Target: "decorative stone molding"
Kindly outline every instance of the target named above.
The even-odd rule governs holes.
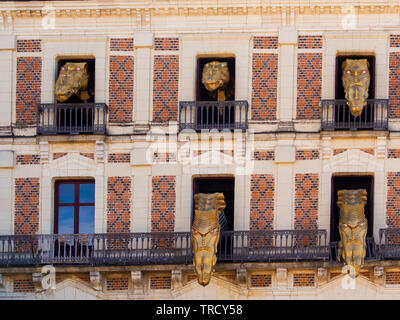
[[[92,271],[94,272],[90,272],[90,281],[94,289],[98,291],[102,291],[102,285],[101,276],[100,272],[98,272]]]
[[[248,276],[247,269],[245,268],[239,268],[237,269],[236,270],[236,281],[241,285],[247,285],[247,280]]]
[[[288,279],[288,272],[286,268],[277,268],[276,270],[276,274],[277,286],[280,287],[287,287]]]
[[[32,276],[32,280],[34,285],[35,291],[36,293],[44,291],[44,289],[42,285],[42,281],[44,276],[42,273],[33,273]]]
[[[39,144],[40,160],[42,164],[46,164],[49,162],[50,152],[49,144],[47,141],[46,141],[39,142]]]
[[[142,271],[131,271],[131,277],[133,288],[134,293],[137,294],[143,294],[144,292],[144,279]]]
[[[172,270],[171,273],[171,285],[173,290],[178,289],[183,287],[183,275],[182,270]]]
[[[383,136],[379,137],[378,135],[376,145],[376,157],[379,159],[385,159],[386,151],[386,144],[387,146],[386,136]]]
[[[384,272],[384,267],[377,266],[375,267],[374,268],[374,277],[377,278],[383,278]]]
[[[98,164],[99,163],[104,163],[106,155],[105,149],[105,145],[104,141],[96,141],[95,150],[95,158]]]
[[[317,276],[318,282],[320,285],[327,282],[328,278],[328,273],[326,268],[318,268],[317,272]]]

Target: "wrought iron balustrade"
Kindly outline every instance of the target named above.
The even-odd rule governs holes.
[[[378,241],[379,253],[380,259],[400,259],[400,228],[386,228],[379,230],[379,243]]]
[[[351,115],[350,109],[347,105],[346,100],[321,100],[321,112],[322,130],[354,130],[363,129],[386,130],[388,129],[388,99],[368,99],[363,111],[361,115],[357,117]]]
[[[237,129],[246,130],[248,126],[248,101],[183,101],[179,103],[179,130],[190,129],[198,131],[204,129],[216,129],[220,130],[224,129],[228,129],[232,130]]]
[[[63,235],[59,234],[45,235],[20,235],[0,236],[0,266],[16,266],[50,264],[114,265],[190,264],[192,263],[192,246],[190,232],[153,232],[151,233],[118,233],[96,234],[77,234]],[[237,262],[319,260],[329,260],[329,245],[326,240],[327,236],[326,230],[263,230],[261,231],[225,231],[221,232],[217,256],[218,262]]]
[[[104,103],[52,103],[48,104],[39,104],[38,109],[37,130],[38,134],[76,134],[83,133],[104,134],[106,131],[106,123],[107,105]]]
[[[379,260],[379,246],[375,243],[375,239],[372,237],[367,237],[366,240],[366,250],[365,261]],[[337,261],[337,257],[339,244],[338,240],[334,242],[330,242],[330,262],[334,262]]]

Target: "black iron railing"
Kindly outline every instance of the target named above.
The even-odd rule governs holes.
[[[372,237],[367,237],[366,240],[366,254],[364,260],[367,261],[379,260],[379,247],[375,242],[374,238]],[[330,242],[330,259],[328,259],[332,262],[337,261],[338,250],[339,242]]]
[[[363,129],[386,130],[388,129],[388,99],[369,99],[361,115],[357,117],[351,115],[350,109],[347,105],[345,100],[321,100],[321,112],[322,130],[354,130]]]
[[[71,103],[60,104],[55,103],[51,104],[42,104],[38,106],[37,130],[38,134],[76,134],[83,133],[104,134],[106,131],[106,123],[107,105],[104,103],[79,103],[75,104]]]
[[[192,264],[192,246],[190,232],[157,232],[155,233],[122,233],[59,235],[26,235],[0,236],[0,266],[16,266],[50,264],[116,265],[186,264]],[[307,230],[303,231],[285,230],[277,230],[273,231],[221,231],[217,257],[219,262],[274,261],[323,260],[329,259],[329,245],[326,240],[327,235],[325,230]]]
[[[379,229],[379,251],[380,259],[400,259],[400,228],[388,228],[384,229]]]
[[[237,129],[246,130],[248,126],[248,101],[184,101],[179,103],[179,130],[190,129],[198,131],[204,129],[216,129],[220,130],[224,129],[228,129],[232,130]]]

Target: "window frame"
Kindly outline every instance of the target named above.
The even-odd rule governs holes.
[[[79,207],[84,206],[93,206],[95,209],[95,198],[94,202],[90,202],[81,203],[79,195],[79,186],[82,184],[91,184],[95,185],[95,179],[75,179],[73,180],[57,180],[55,183],[54,211],[54,234],[58,234],[59,224],[59,207],[63,207],[68,206],[74,207],[74,234],[79,234]],[[60,184],[74,184],[74,203],[59,203],[60,189]]]

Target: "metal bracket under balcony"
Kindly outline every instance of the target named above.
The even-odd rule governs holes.
[[[40,134],[103,134],[106,132],[106,123],[107,105],[104,103],[69,103],[61,104],[54,103],[50,104],[42,104],[38,106],[37,133]]]
[[[179,130],[188,129],[199,131],[203,129],[216,129],[220,130],[225,129],[233,130],[235,129],[246,130],[248,126],[248,101],[183,101],[179,103]]]
[[[346,100],[321,100],[321,110],[322,130],[362,130],[366,129],[381,130],[388,130],[388,99],[368,99],[361,116],[355,117],[350,113],[350,109],[347,105]]]

